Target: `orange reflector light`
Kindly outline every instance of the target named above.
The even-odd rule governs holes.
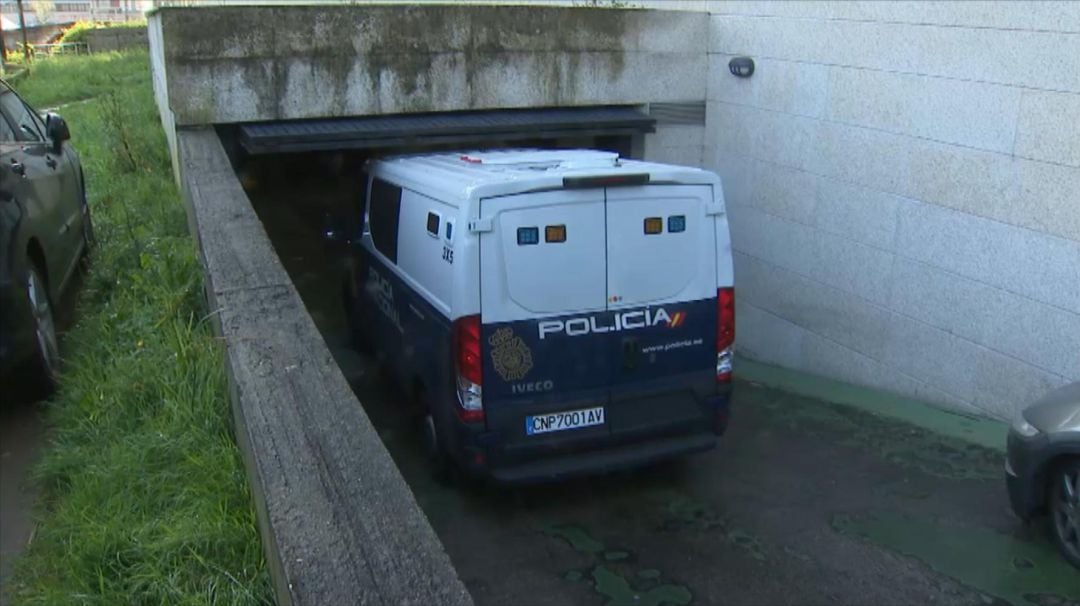
[[[566,238],[566,229],[565,225],[548,225],[545,229],[545,241],[549,243],[558,243],[565,242]]]
[[[659,217],[649,217],[644,219],[644,232],[647,234],[658,234],[663,232],[663,220]]]

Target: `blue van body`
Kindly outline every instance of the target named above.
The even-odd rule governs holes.
[[[722,235],[720,262],[702,265],[710,271],[688,274],[687,282],[714,271],[707,284],[683,288],[682,293],[713,291],[712,296],[620,304],[618,294],[582,310],[556,314],[523,312],[485,313],[495,282],[484,268],[510,266],[512,261],[485,263],[498,241],[500,255],[513,256],[519,247],[536,246],[534,234],[512,237],[510,228],[496,241],[501,224],[490,224],[464,200],[441,204],[454,194],[423,183],[425,165],[415,157],[376,162],[371,165],[364,235],[357,244],[345,285],[346,303],[356,340],[367,343],[429,419],[438,451],[462,469],[503,482],[529,482],[622,468],[713,448],[728,423],[730,392],[730,344],[717,343],[723,322],[733,322],[733,310],[725,317],[721,290],[730,291],[730,251],[726,221],[715,230]],[[533,278],[550,281],[531,299],[512,293],[525,306],[555,305],[573,295],[546,296],[561,278],[581,270],[580,266],[543,268]],[[588,234],[570,215],[554,213],[557,230],[539,238],[555,252],[564,240],[590,238],[606,241],[605,233]],[[667,228],[682,221],[707,225],[697,232],[703,242],[714,242],[711,222],[720,220],[704,201],[701,214],[676,215]],[[536,184],[514,183],[517,193],[537,192]],[[482,404],[482,411],[468,411],[462,406],[471,397]],[[460,155],[439,155],[439,161],[453,168]],[[419,177],[405,178],[411,161],[420,164]],[[617,187],[617,181],[607,181],[603,188]],[[584,167],[576,174],[597,172]],[[660,165],[645,165],[655,173]]]

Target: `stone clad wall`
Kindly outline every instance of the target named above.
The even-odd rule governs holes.
[[[1080,378],[1080,3],[980,2],[915,3],[843,2],[712,2],[705,165],[724,177],[736,256],[740,353],[769,362],[1005,419],[1046,389]],[[728,72],[727,62],[733,55],[753,56],[757,69],[752,79],[737,79]]]

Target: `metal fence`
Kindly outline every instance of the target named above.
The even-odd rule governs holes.
[[[34,57],[39,59],[59,55],[76,55],[89,54],[90,50],[87,42],[69,42],[67,43],[41,44],[33,44],[29,45]]]

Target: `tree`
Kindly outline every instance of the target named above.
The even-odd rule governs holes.
[[[39,24],[47,23],[52,16],[55,10],[55,5],[53,0],[33,0],[31,3],[31,7],[36,17]]]

